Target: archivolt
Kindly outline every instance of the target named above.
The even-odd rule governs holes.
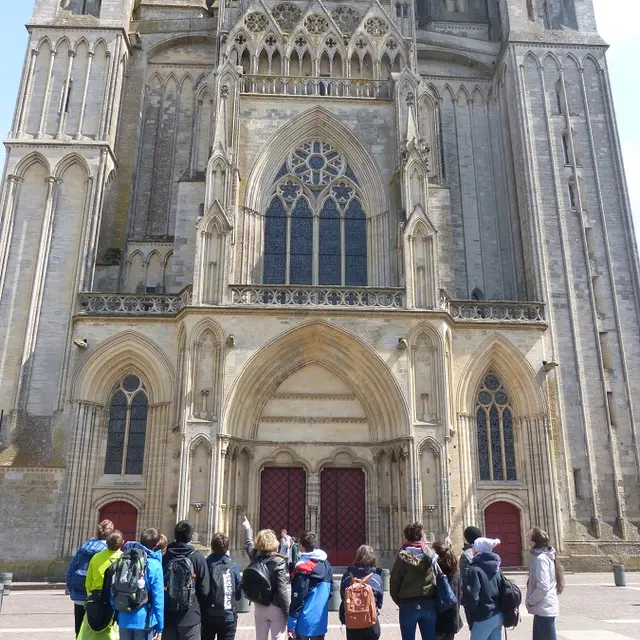
[[[255,211],[265,212],[272,184],[288,153],[299,144],[314,138],[328,141],[343,153],[361,183],[364,194],[364,208],[371,217],[390,210],[389,195],[385,187],[376,163],[353,132],[333,114],[324,108],[317,106],[298,116],[282,127],[266,145],[254,165],[248,178],[245,196],[245,206]]]
[[[103,341],[93,348],[88,358],[74,376],[72,398],[76,400],[106,404],[120,378],[130,373],[135,373],[143,382],[148,393],[150,404],[157,404],[171,401],[174,378],[173,368],[166,354],[157,343],[144,335],[135,331],[128,330],[117,334]]]
[[[461,411],[471,414],[475,414],[476,396],[481,380],[490,367],[500,375],[512,398],[512,405],[519,416],[533,416],[547,414],[547,406],[541,383],[531,365],[520,351],[506,338],[499,334],[493,334],[479,346],[466,364],[459,383],[457,405]]]
[[[385,441],[409,435],[408,407],[399,386],[386,364],[368,346],[346,331],[323,322],[307,324],[286,333],[259,350],[248,363],[232,388],[226,408],[223,429],[231,435],[248,440],[255,438],[259,419],[266,403],[281,383],[295,371],[308,364],[314,362],[340,375],[353,390],[366,413],[372,439]]]

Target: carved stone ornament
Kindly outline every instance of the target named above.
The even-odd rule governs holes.
[[[293,29],[300,19],[301,15],[301,9],[291,2],[283,2],[276,5],[272,11],[272,15],[282,30],[287,31]]]
[[[388,31],[388,25],[382,18],[378,17],[373,17],[368,19],[365,23],[365,29],[368,34],[372,36],[379,37],[385,35]]]
[[[268,24],[268,19],[266,15],[262,13],[258,12],[251,12],[246,16],[245,20],[245,24],[248,29],[253,32],[262,32],[267,28]]]
[[[330,15],[343,34],[348,35],[352,34],[354,32],[361,20],[361,15],[354,9],[350,7],[338,6]]]
[[[320,34],[325,33],[328,29],[328,23],[327,19],[323,16],[319,14],[314,14],[307,16],[304,22],[305,29],[310,33],[315,34]]]

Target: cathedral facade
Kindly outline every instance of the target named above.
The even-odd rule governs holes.
[[[315,529],[335,566],[348,564],[360,543],[372,544],[384,564],[390,563],[407,521],[422,520],[429,535],[461,542],[463,527],[474,523],[499,538],[505,565],[526,565],[525,534],[534,524],[546,528],[570,568],[604,568],[613,557],[640,564],[640,306],[639,269],[602,38],[596,32],[592,0],[36,0],[15,115],[9,137],[0,203],[0,568],[12,568],[24,576],[55,575],[57,560],[70,555],[101,518],[110,517],[129,539],[150,525],[170,533],[177,519],[190,518],[203,545],[218,529],[229,534],[233,551],[242,548],[241,522],[246,515],[256,527]]]

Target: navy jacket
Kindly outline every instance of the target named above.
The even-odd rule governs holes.
[[[107,548],[106,541],[96,538],[91,538],[82,544],[71,561],[66,574],[66,586],[73,602],[85,602],[87,595],[85,584],[87,572],[90,561],[95,554],[104,550]]]
[[[366,584],[370,585],[373,591],[378,612],[379,612],[383,604],[383,585],[381,575],[381,569],[377,568],[367,568],[351,565],[343,575],[341,580],[340,589],[341,602],[339,612],[340,623],[345,624],[345,613],[344,600],[346,588],[351,585],[351,575],[358,579],[362,579],[373,572],[373,574]]]
[[[466,571],[463,604],[469,621],[478,622],[486,620],[501,612],[500,591],[502,583],[502,574],[500,570],[500,557],[494,553],[483,553],[475,556]]]
[[[291,602],[288,620],[288,629],[303,637],[324,636],[328,630],[328,605],[333,586],[333,578],[331,566],[324,551],[317,549],[312,552],[302,554],[292,574],[291,591]]]
[[[234,596],[236,601],[240,600],[242,596],[241,581],[241,577],[238,565],[232,560],[231,567],[234,579]],[[226,558],[230,558],[228,555],[212,554],[207,557],[206,561],[210,577],[212,574],[212,570],[214,566],[222,562]],[[233,611],[226,616],[226,621],[233,622],[235,618]]]

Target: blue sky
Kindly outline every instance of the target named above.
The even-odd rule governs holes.
[[[640,40],[637,34],[637,25],[640,18],[640,2],[636,0],[594,0],[600,33],[611,46],[608,55],[615,104],[632,204],[635,215],[636,234],[640,239],[640,119],[637,112],[637,106],[640,102],[640,87],[638,67],[638,59],[640,52]],[[33,0],[20,0],[9,2],[5,0],[0,25],[0,134],[4,140],[10,128],[25,53],[26,39],[25,23],[30,19]],[[4,167],[4,148],[0,152],[0,166]]]

